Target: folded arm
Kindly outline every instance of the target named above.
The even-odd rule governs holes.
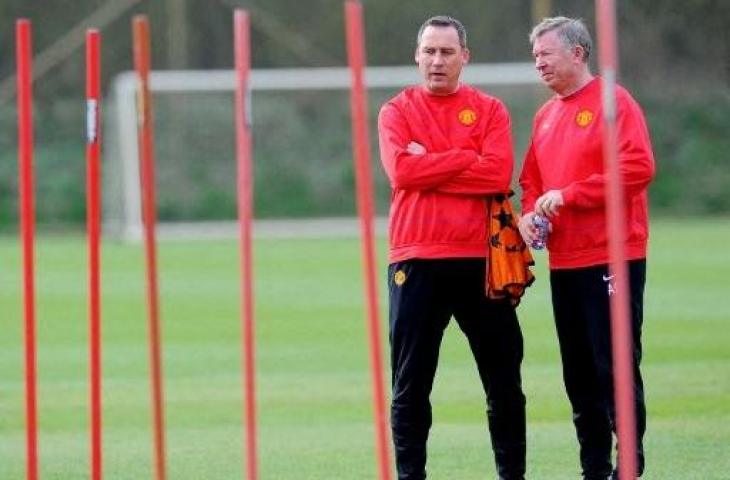
[[[514,164],[510,117],[506,108],[500,103],[495,103],[491,118],[486,127],[487,131],[479,151],[479,159],[468,168],[439,186],[437,190],[445,193],[482,196],[497,193],[505,192],[509,190]]]
[[[407,123],[400,112],[391,105],[385,105],[381,110],[378,121],[379,139],[382,163],[393,188],[420,190],[435,189],[479,161],[479,157],[477,151],[456,149],[435,153],[426,152],[409,145],[413,142]]]

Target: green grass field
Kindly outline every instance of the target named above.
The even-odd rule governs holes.
[[[255,243],[260,447],[260,476],[264,479],[371,479],[376,477],[359,247],[358,239],[324,240],[260,240]],[[726,219],[654,221],[650,253],[644,337],[645,353],[644,371],[649,413],[647,479],[730,479],[730,253],[730,222]],[[160,243],[160,258],[169,479],[242,479],[243,450],[237,250],[235,241]],[[50,479],[88,479],[86,249],[83,237],[43,237],[37,243],[37,290],[40,448],[42,477]],[[108,242],[103,247],[104,468],[107,479],[152,478],[147,339],[141,247]],[[580,477],[570,411],[563,390],[556,338],[550,312],[544,255],[538,254],[538,279],[519,309],[525,339],[524,386],[528,400],[528,477],[537,480],[562,480]],[[459,480],[495,478],[478,379],[464,339],[454,325],[449,326],[433,395],[434,418],[429,457],[430,478]],[[0,479],[24,479],[23,355],[19,248],[15,238],[0,238]],[[380,286],[386,346],[386,295],[384,274]],[[385,258],[383,241],[378,252]]]

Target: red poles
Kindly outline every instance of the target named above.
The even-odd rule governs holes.
[[[34,480],[38,477],[37,407],[35,290],[34,267],[34,209],[33,136],[32,103],[32,57],[31,22],[27,19],[18,19],[16,23],[16,59],[17,69],[18,119],[20,222],[23,264],[24,327],[26,409],[26,427],[27,479]]]
[[[91,463],[91,480],[100,480],[102,476],[102,428],[101,369],[100,281],[100,232],[101,210],[100,185],[100,129],[101,125],[100,114],[100,34],[98,30],[91,29],[86,31],[86,148],[87,170],[87,221],[89,284],[89,352],[91,445],[90,449]]]
[[[603,83],[604,136],[603,143],[605,168],[608,180],[606,209],[608,221],[610,266],[610,275],[617,279],[615,283],[615,292],[611,297],[612,346],[614,373],[614,383],[617,423],[619,474],[622,480],[636,478],[637,467],[633,364],[633,346],[628,293],[628,272],[624,242],[626,237],[624,196],[619,169],[617,128],[616,130],[616,101],[615,84],[618,67],[617,51],[615,5],[612,0],[596,0],[599,58]]]
[[[374,207],[367,121],[367,97],[363,82],[363,71],[365,62],[362,6],[359,1],[348,0],[345,5],[347,44],[348,59],[351,72],[351,106],[353,151],[356,170],[357,201],[361,227],[363,269],[367,304],[371,370],[373,391],[374,421],[379,476],[381,480],[391,479],[387,429],[388,425],[385,408],[385,394],[383,384],[383,375],[378,297],[375,270],[375,252],[373,227]]]
[[[142,190],[142,211],[146,260],[147,280],[150,366],[154,429],[154,451],[156,479],[165,480],[165,450],[161,352],[160,345],[159,296],[158,292],[155,226],[156,222],[155,201],[155,188],[152,113],[151,96],[149,87],[150,51],[149,22],[144,15],[136,15],[133,20],[134,64],[139,79],[138,102],[138,142]]]
[[[250,72],[250,19],[246,10],[236,9],[234,16],[234,59],[236,74],[235,101],[236,152],[237,164],[237,188],[240,242],[241,296],[243,366],[244,408],[246,429],[245,448],[247,479],[252,480],[257,479],[256,405],[255,376],[255,332],[252,271],[252,228],[253,206],[252,153],[249,76]]]

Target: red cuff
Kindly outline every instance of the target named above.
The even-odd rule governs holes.
[[[566,188],[561,190],[561,193],[563,198],[563,202],[564,206],[569,206],[573,204],[575,200],[575,196],[574,189],[570,187],[566,187]]]

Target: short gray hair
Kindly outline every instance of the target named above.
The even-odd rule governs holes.
[[[424,31],[428,26],[441,27],[453,27],[457,32],[461,48],[466,48],[467,44],[467,34],[464,25],[458,20],[452,17],[443,15],[439,15],[430,18],[423,23],[419,29],[417,36],[417,45],[420,45]]]
[[[592,40],[587,28],[581,19],[577,19],[559,16],[543,19],[539,24],[535,26],[529,36],[530,43],[534,44],[537,38],[551,31],[556,31],[558,37],[566,48],[582,47],[584,51],[583,61],[587,62],[592,49]]]

